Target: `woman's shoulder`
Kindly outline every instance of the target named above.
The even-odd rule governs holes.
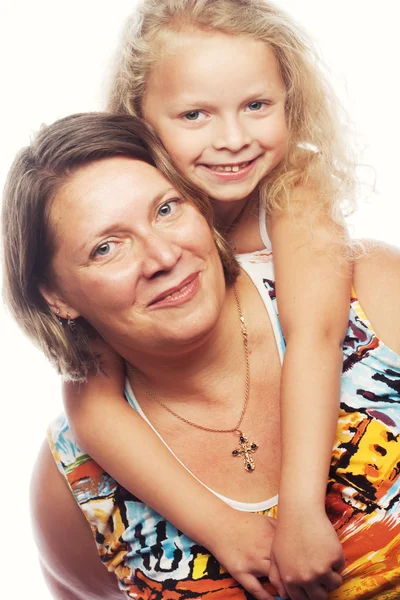
[[[368,240],[363,240],[363,254],[355,261],[353,285],[355,292],[362,308],[378,337],[391,349],[400,354],[400,313],[399,309],[400,299],[400,249],[394,247],[384,243]]]
[[[393,269],[398,271],[400,263],[400,248],[378,240],[363,239],[355,242],[360,244],[361,249],[360,256],[355,264],[357,273],[364,275],[364,269],[377,269],[376,274],[383,273],[383,269],[387,271],[387,272]]]
[[[106,571],[99,558],[91,530],[76,502],[66,480],[59,471],[47,441],[43,444],[36,461],[31,482],[31,506],[33,530],[45,579],[54,597],[73,600],[83,600],[89,598],[93,600],[101,600],[105,598],[112,600],[123,597],[116,584],[116,579]]]

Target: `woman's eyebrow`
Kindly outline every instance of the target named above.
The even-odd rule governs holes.
[[[124,220],[119,219],[112,222],[111,224],[109,223],[103,228],[92,235],[81,244],[77,247],[77,252],[85,251],[87,247],[93,243],[93,240],[106,236],[118,230],[122,229],[126,226],[123,221]],[[164,189],[154,196],[149,205],[149,212],[164,198],[172,192],[176,193],[175,187],[169,187],[171,188]]]
[[[166,196],[170,193],[172,192],[176,193],[175,187],[170,187],[160,192],[154,197],[152,202],[151,205],[153,207],[159,202]]]

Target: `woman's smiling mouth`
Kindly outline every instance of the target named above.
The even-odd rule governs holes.
[[[177,286],[175,286],[166,290],[154,298],[148,305],[149,308],[159,308],[180,306],[191,300],[195,295],[199,286],[199,271],[190,275],[186,278]]]

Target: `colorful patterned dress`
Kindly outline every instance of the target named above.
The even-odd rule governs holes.
[[[351,302],[347,335],[345,340],[340,413],[327,491],[327,511],[342,543],[347,560],[341,588],[330,593],[329,600],[400,600],[400,356],[384,345],[374,333],[357,300],[353,298]],[[120,588],[128,598],[139,600],[243,600],[252,598],[224,570],[208,551],[188,538],[162,517],[124,489],[77,446],[65,417],[61,416],[49,429],[50,445],[59,470],[66,479],[77,502],[91,527],[101,560],[108,570],[115,573]],[[277,317],[272,252],[264,251],[243,256],[241,262],[261,294],[271,320],[281,359],[284,352],[284,341]],[[263,512],[273,517],[277,516],[276,498],[265,502]],[[139,408],[129,388],[126,397],[134,410]],[[266,581],[266,589],[276,596],[276,592]]]

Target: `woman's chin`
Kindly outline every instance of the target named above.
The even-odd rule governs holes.
[[[207,342],[215,328],[218,320],[217,314],[213,316],[208,311],[208,314],[189,314],[186,318],[182,318],[174,323],[172,319],[159,337],[162,337],[162,347],[168,357],[172,357],[174,353],[177,355],[185,354],[198,349]]]

